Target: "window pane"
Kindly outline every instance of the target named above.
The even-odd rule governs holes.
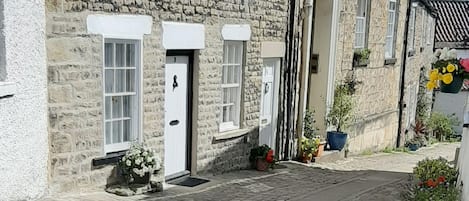
[[[122,132],[120,131],[122,131],[121,127],[122,125],[122,121],[113,121],[112,124],[112,140],[113,138],[112,142],[114,143],[118,143],[122,142],[121,134]]]
[[[241,66],[234,66],[233,69],[233,83],[237,83],[239,84],[240,82],[239,77],[240,79],[241,70]]]
[[[106,125],[105,129],[106,131],[105,130],[106,134],[105,143],[107,144],[111,144],[112,142],[112,131],[111,122],[106,122],[105,127]]]
[[[126,73],[126,91],[129,92],[136,92],[135,89],[135,70],[127,70]]]
[[[395,10],[396,8],[396,2],[390,1],[389,8],[389,10]]]
[[[108,120],[106,119],[111,119],[111,107],[112,103],[111,100],[112,98],[108,96],[106,97],[105,98],[105,119]]]
[[[105,92],[107,93],[111,93],[113,92],[114,78],[114,70],[105,70]]]
[[[240,44],[237,45],[235,50],[235,54],[236,64],[242,64],[242,55],[243,47],[241,41]]]
[[[114,56],[112,55],[114,54],[113,45],[112,43],[105,43],[105,67],[113,67]]]
[[[124,44],[120,44],[116,43],[115,45],[116,51],[116,63],[115,67],[124,67],[125,61],[125,48]]]
[[[129,67],[135,67],[135,44],[127,44],[127,49],[126,54],[127,52],[126,61],[126,66]]]
[[[134,97],[130,96],[124,96],[123,99],[123,117],[131,117],[132,107],[132,102],[133,104],[132,99]]]
[[[113,118],[121,118],[122,116],[122,97],[120,96],[116,96],[112,97],[112,115]]]
[[[115,92],[119,93],[120,92],[124,92],[126,82],[125,84],[125,81],[126,77],[125,70],[116,70],[116,78],[115,84],[116,84],[115,88]]]
[[[231,103],[235,103],[235,105],[237,105],[238,99],[238,89],[240,88],[235,87],[237,88],[230,88],[230,99],[229,99]]]
[[[124,120],[123,123],[123,140],[124,142],[131,141],[131,120]]]
[[[228,74],[228,68],[230,67],[225,65],[221,68],[223,68],[222,71],[222,83],[224,84],[228,83],[228,76],[227,78]]]
[[[229,96],[228,92],[228,88],[223,88],[223,98],[222,103],[225,104],[228,102],[228,96]]]
[[[222,119],[223,117],[223,122],[228,122],[228,118],[229,120],[228,116],[229,110],[227,106],[225,106],[224,108],[223,106]]]
[[[367,0],[358,0],[357,11],[357,16],[363,17],[366,16],[366,8]]]
[[[234,121],[236,112],[235,113],[234,106],[230,106],[228,107],[230,112],[229,114],[229,118],[228,121]]]

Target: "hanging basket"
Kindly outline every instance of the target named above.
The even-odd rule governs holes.
[[[450,84],[444,84],[442,81],[441,84],[440,91],[444,93],[449,93],[458,94],[461,89],[463,82],[463,77],[461,76],[455,76],[454,75],[453,80]]]

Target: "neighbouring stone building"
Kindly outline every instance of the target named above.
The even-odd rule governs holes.
[[[132,141],[138,141],[156,150],[163,162],[163,169],[154,177],[159,181],[186,173],[212,172],[216,173],[248,167],[249,148],[260,143],[275,145],[275,136],[262,135],[263,130],[275,134],[279,84],[285,52],[289,1],[281,0],[246,1],[182,0],[178,1],[132,0],[72,0],[46,0],[47,49],[49,106],[50,171],[49,176],[50,192],[60,192],[86,188],[102,187],[114,181],[115,167],[114,162]]]
[[[416,13],[418,23],[414,23],[414,32],[418,32],[414,41],[416,47],[414,56],[407,60],[407,68],[404,73],[404,38],[407,26],[406,21],[409,1],[400,0],[373,1],[369,0],[345,0],[340,2],[332,1],[328,2],[316,1],[313,33],[311,70],[309,80],[309,87],[307,108],[314,110],[321,134],[329,129],[324,120],[328,111],[327,106],[333,104],[334,84],[346,81],[355,85],[356,90],[353,96],[355,106],[354,110],[356,122],[349,130],[348,149],[353,155],[367,150],[376,151],[389,147],[395,147],[397,143],[400,118],[400,104],[401,92],[406,99],[408,91],[400,91],[401,87],[407,87],[409,83],[418,86],[420,70],[421,62],[425,62],[422,55],[432,51],[433,42],[422,41],[422,29],[427,29],[426,23],[422,24],[421,14],[428,16],[426,10],[421,7],[428,7],[427,3],[418,3],[423,1],[415,1],[415,5],[421,5]],[[367,61],[360,61],[353,55],[364,50],[370,50]],[[401,84],[402,73],[406,74],[411,71],[413,76],[408,76],[404,85]],[[433,28],[427,32],[433,33]],[[410,110],[415,111],[415,106]]]
[[[0,200],[33,200],[43,196],[47,191],[48,183],[48,145],[47,122],[47,74],[45,40],[45,15],[44,0],[19,0],[15,1],[5,0],[0,0],[0,159],[0,181]]]
[[[418,119],[418,112],[425,113],[427,117],[431,109],[431,105],[433,93],[426,89],[426,82],[428,79],[428,73],[431,68],[431,57],[433,54],[436,16],[435,9],[426,1],[416,1],[412,3],[409,18],[409,25],[407,37],[408,41],[406,53],[406,63],[402,78],[404,81],[401,89],[403,93],[401,108],[400,137],[400,145],[404,145],[406,141],[412,139],[415,133],[412,128],[418,120],[423,121],[423,119]]]

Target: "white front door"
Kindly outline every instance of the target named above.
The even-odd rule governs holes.
[[[274,58],[270,59],[264,59],[263,63],[264,63],[263,71],[262,86],[261,104],[260,125],[260,129],[259,144],[261,145],[266,144],[275,150],[276,124],[276,114],[277,112],[276,107],[278,92],[277,78],[278,72],[280,65],[280,58]]]
[[[188,64],[189,60],[187,56],[166,56],[165,75],[165,102],[164,107],[165,111],[164,142],[164,148],[165,156],[164,158],[165,176],[175,175],[183,172],[187,170],[187,119],[188,97],[188,81],[187,77],[188,71]]]

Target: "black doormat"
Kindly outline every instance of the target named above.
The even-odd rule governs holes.
[[[183,186],[189,187],[193,187],[209,182],[209,180],[197,178],[191,177],[185,177],[180,179],[179,179],[169,182],[169,184]]]

